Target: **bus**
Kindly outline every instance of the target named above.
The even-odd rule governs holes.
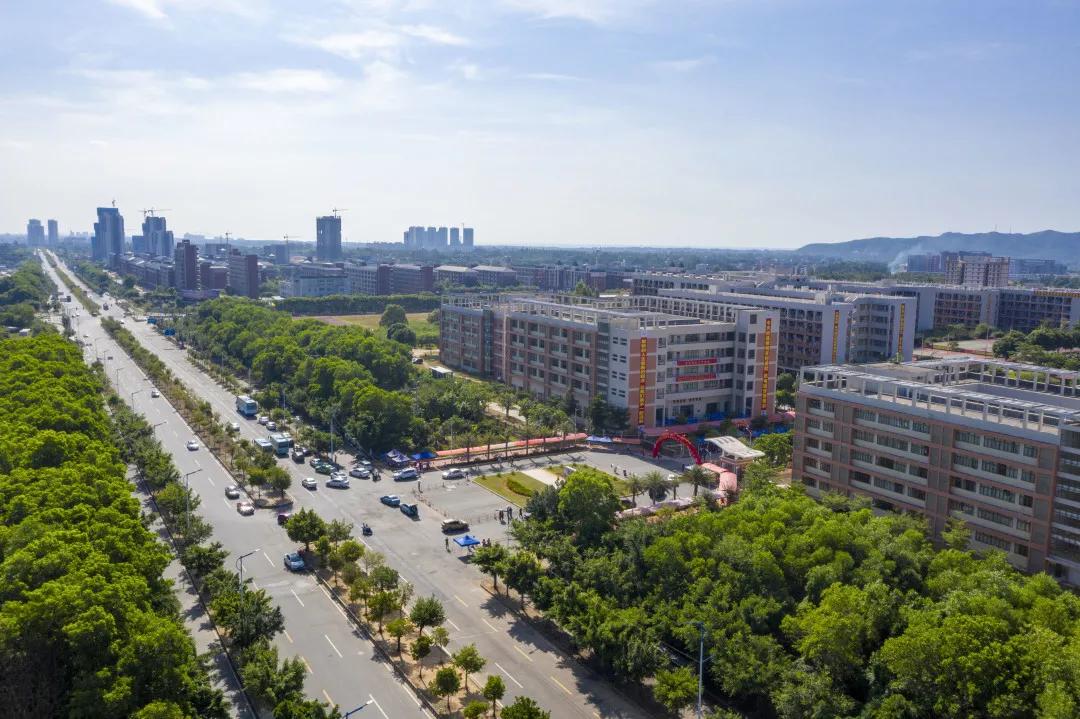
[[[248,395],[241,395],[236,397],[236,408],[239,413],[248,418],[255,417],[258,412],[258,403]]]
[[[288,456],[289,451],[293,444],[290,434],[284,433],[274,433],[269,435],[269,440],[277,456],[282,457]]]
[[[274,445],[269,439],[261,438],[255,438],[254,443],[257,447],[263,451],[270,452],[274,451]]]

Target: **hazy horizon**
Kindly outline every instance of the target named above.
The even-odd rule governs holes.
[[[662,3],[643,0],[494,0],[450,4],[415,0],[349,0],[309,3],[298,9],[274,0],[122,0],[70,3],[48,1],[0,7],[0,229],[20,233],[30,217],[59,220],[61,233],[91,230],[95,208],[116,200],[130,233],[136,233],[145,207],[162,207],[175,233],[312,240],[315,216],[343,206],[343,238],[348,242],[396,242],[409,224],[474,226],[477,245],[777,249],[879,236],[904,237],[1008,228],[1027,232],[1080,226],[1076,76],[1080,66],[1080,5],[1048,1],[1019,4],[996,0],[963,7],[922,0],[893,7],[831,0],[788,0]]]

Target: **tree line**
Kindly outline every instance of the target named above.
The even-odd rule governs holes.
[[[53,286],[36,260],[29,258],[22,261],[12,273],[0,277],[0,332],[5,327],[14,327],[20,329],[29,328],[34,325],[36,313],[45,310],[49,305],[49,299],[53,291]],[[12,255],[17,258],[22,255]]]
[[[1073,370],[1080,369],[1080,351],[1071,351],[1080,349],[1080,327],[1056,327],[1045,325],[1037,328],[1026,334],[1015,330],[1009,331],[993,343],[993,354],[997,357],[1002,357],[1021,362],[1062,369]]]
[[[278,300],[275,304],[276,309],[295,315],[309,316],[323,315],[374,314],[384,312],[388,304],[395,304],[401,306],[405,312],[430,312],[439,308],[441,301],[440,297],[432,293],[390,295],[334,295],[322,297],[291,297]]]
[[[650,687],[656,700],[675,713],[695,701],[698,642],[703,640],[707,688],[726,706],[717,717],[886,717],[890,718],[987,717],[1075,717],[1080,711],[1080,600],[1045,574],[1026,576],[1013,569],[1002,552],[975,553],[967,549],[968,532],[958,523],[945,532],[946,547],[935,549],[923,519],[901,515],[876,516],[864,501],[828,494],[823,502],[812,501],[801,489],[775,486],[771,469],[760,462],[747,469],[738,503],[720,508],[703,494],[691,511],[615,522],[618,500],[608,478],[592,469],[574,471],[560,489],[548,488],[529,499],[530,521],[514,523],[514,533],[529,556],[516,578],[516,588],[568,634],[594,664],[612,678]]]
[[[85,366],[78,348],[51,332],[34,337],[0,341],[0,574],[5,578],[0,586],[0,714],[6,717],[73,716],[116,717],[226,717],[220,693],[211,687],[205,669],[179,616],[178,604],[162,574],[170,555],[143,523],[138,501],[132,496],[118,439],[102,402],[103,378]]]

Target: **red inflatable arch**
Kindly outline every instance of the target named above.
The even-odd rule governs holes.
[[[666,441],[675,441],[687,448],[694,459],[696,464],[702,464],[702,459],[697,449],[692,442],[689,441],[686,436],[670,431],[666,431],[659,436],[654,445],[652,451],[652,457],[656,459],[659,455],[661,447]]]

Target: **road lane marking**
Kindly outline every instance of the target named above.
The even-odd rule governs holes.
[[[447,617],[447,621],[455,630],[456,631],[460,632],[462,630],[453,621],[448,618]]]
[[[484,618],[482,618],[482,621],[490,628],[494,631],[498,631],[498,629]]]
[[[495,666],[501,671],[512,681],[520,688],[523,688],[523,685],[519,682],[504,668],[499,664],[495,662]]]
[[[275,567],[276,566],[274,563],[266,553],[264,550],[262,553],[263,555],[271,566],[271,567]]]
[[[304,656],[300,655],[298,655],[310,674],[314,674],[313,670],[311,666]]]
[[[226,505],[227,507],[232,508],[232,506],[228,500],[224,498],[222,498],[222,500]]]
[[[468,604],[456,594],[453,594],[454,598],[464,607],[468,608]]]
[[[406,695],[414,701],[418,707],[422,705],[418,697],[405,686],[401,681],[396,682]]]
[[[305,607],[304,603],[299,597],[296,593],[295,590],[290,589],[290,591],[296,599],[301,607]]]
[[[211,484],[212,486],[216,487],[216,483],[213,480],[208,474],[206,477],[206,478]]]
[[[529,661],[531,662],[535,661],[526,653],[519,647],[515,644],[513,645],[514,649]]]
[[[327,701],[331,706],[335,705],[335,703],[325,689],[323,689],[322,692]]]
[[[569,695],[573,696],[572,692],[558,680],[554,677],[549,675],[549,678],[565,692]]]
[[[324,634],[324,637],[340,658],[343,658],[343,656],[336,646],[329,637],[328,635]]]
[[[385,719],[390,719],[386,713],[379,704],[377,700],[372,696],[374,695],[369,694],[369,699],[371,704],[374,704],[379,711]]]
[[[290,644],[294,643],[290,635],[287,631],[288,630],[283,630],[283,633],[286,638],[289,642]]]

